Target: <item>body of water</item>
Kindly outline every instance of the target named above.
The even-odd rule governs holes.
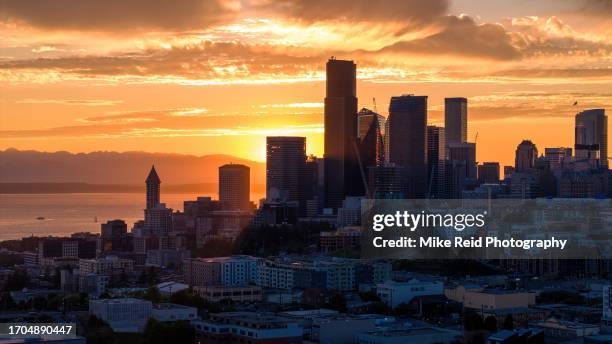
[[[99,233],[101,223],[115,219],[122,219],[128,224],[128,228],[132,227],[133,223],[144,218],[145,195],[140,193],[118,193],[114,194],[102,193],[64,193],[60,194],[0,194],[0,240],[16,239],[28,236],[66,236],[76,232],[90,232]],[[183,200],[195,200],[198,195],[192,194],[162,194],[161,200],[167,207],[183,211]],[[38,220],[39,217],[44,217],[44,220]]]

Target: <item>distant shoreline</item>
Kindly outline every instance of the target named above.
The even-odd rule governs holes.
[[[0,194],[58,194],[81,193],[144,193],[145,189],[144,185],[119,184],[100,184],[78,183],[0,183]],[[176,184],[162,185],[163,192],[172,194],[187,193],[217,193],[218,187],[216,183],[201,183],[199,184]],[[251,185],[251,192],[261,192],[265,188],[260,185]]]

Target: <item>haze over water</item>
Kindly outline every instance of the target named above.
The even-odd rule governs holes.
[[[121,219],[125,221],[130,229],[135,221],[143,219],[144,195],[139,193],[64,193],[60,194],[0,194],[0,240],[17,239],[28,236],[67,236],[76,232],[89,232],[100,233],[100,224],[113,219]],[[169,207],[175,210],[183,210],[183,200],[194,200],[199,196],[211,196],[216,199],[217,195],[176,194],[162,194],[162,201]],[[44,220],[38,220],[37,217],[44,217]],[[255,198],[262,195],[252,194]]]

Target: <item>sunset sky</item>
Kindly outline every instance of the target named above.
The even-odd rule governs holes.
[[[91,152],[97,150],[167,152],[201,155],[223,153],[256,160],[265,160],[265,135],[306,135],[309,153],[322,156],[323,110],[325,61],[331,56],[357,62],[359,107],[373,108],[373,97],[380,113],[386,116],[390,96],[410,93],[429,96],[429,123],[443,125],[443,97],[467,97],[469,102],[469,142],[477,135],[477,160],[513,164],[515,146],[523,139],[532,139],[542,153],[545,147],[572,146],[574,114],[581,109],[594,107],[612,109],[612,0],[567,0],[513,1],[491,0],[333,0],[237,0],[233,1],[177,0],[53,0],[0,0],[0,149],[13,148],[49,151]]]

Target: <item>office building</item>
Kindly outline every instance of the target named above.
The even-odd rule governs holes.
[[[249,212],[237,210],[213,210],[202,216],[198,216],[195,220],[195,225],[196,246],[201,247],[207,242],[212,239],[229,240],[234,240],[240,233],[240,232],[250,224],[253,218],[253,214]]]
[[[608,138],[607,136],[608,132],[607,117],[604,109],[589,109],[578,113],[575,118],[575,154],[577,159],[583,159],[595,161],[595,163],[601,166],[608,166]]]
[[[145,181],[146,185],[146,209],[153,208],[157,206],[160,202],[160,187],[161,181],[153,165]]]
[[[250,209],[250,168],[247,166],[239,164],[227,164],[219,167],[219,200],[223,209],[249,211]]]
[[[132,251],[131,238],[128,237],[127,228],[127,224],[122,220],[117,219],[115,220],[110,220],[103,224],[101,224],[101,233],[100,237],[101,243],[101,252],[114,251]]]
[[[148,234],[159,235],[161,236],[166,235],[171,232],[173,227],[172,214],[172,209],[166,207],[165,203],[157,203],[154,207],[148,208],[144,210],[145,215],[144,218],[145,230]]]
[[[434,126],[427,126],[427,153],[428,185],[428,198],[444,198],[445,173],[446,149],[445,128]]]
[[[302,191],[303,190],[300,186],[301,178],[305,171],[306,157],[306,137],[266,137],[266,199],[269,201],[304,201]]]
[[[465,162],[466,170],[466,178],[468,179],[477,180],[476,143],[469,143],[465,142],[463,143],[452,143],[448,144],[448,160],[451,161]]]
[[[360,158],[360,167],[365,175],[368,167],[381,165],[385,160],[384,155],[383,132],[385,124],[385,118],[377,113],[364,107],[358,114],[358,119]]]
[[[322,207],[321,201],[324,197],[323,193],[322,166],[322,160],[313,155],[308,156],[305,164],[305,168],[300,181],[300,186],[303,190],[302,191],[303,198],[305,201],[300,204],[301,216],[314,216],[319,213]]]
[[[361,179],[357,159],[358,155],[357,138],[358,133],[357,120],[356,73],[356,66],[353,61],[337,60],[333,58],[326,63],[326,93],[324,109],[324,158],[325,162],[324,169],[325,207],[336,209],[340,207],[345,196],[361,196],[364,192],[363,183]]]
[[[572,148],[566,147],[555,147],[551,148],[545,148],[545,152],[544,157],[548,160],[549,164],[551,170],[556,170],[562,168],[567,165],[571,163],[572,157]]]
[[[53,259],[66,258],[93,258],[96,256],[97,242],[95,238],[90,239],[59,237],[46,237],[38,241],[38,254],[37,261],[41,264],[52,261]]]
[[[495,184],[499,183],[500,179],[500,166],[498,162],[485,162],[482,164],[478,165],[478,179],[479,183],[484,184]]]
[[[458,97],[456,98],[445,98],[445,126],[446,140],[447,144],[454,144],[467,142],[467,98]]]
[[[517,147],[515,154],[515,172],[524,172],[532,168],[534,168],[536,160],[538,156],[538,151],[535,144],[529,140],[523,140]]]
[[[406,168],[408,184],[406,198],[424,198],[427,190],[427,151],[426,147],[427,105],[427,96],[401,95],[403,96],[392,97],[389,108],[389,160],[390,162]]]

